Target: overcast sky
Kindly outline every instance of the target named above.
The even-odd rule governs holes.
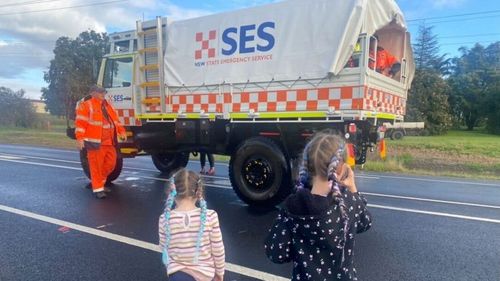
[[[43,72],[47,70],[51,58],[55,40],[61,36],[76,37],[80,32],[91,29],[101,32],[111,32],[134,29],[136,19],[149,19],[159,15],[177,19],[183,19],[246,7],[265,4],[276,0],[209,0],[203,1],[185,0],[41,0],[1,0],[0,5],[0,85],[16,90],[24,88],[30,98],[40,98],[40,88],[46,85],[43,79]],[[500,0],[396,0],[406,15],[412,35],[416,37],[419,19],[427,18],[426,23],[435,25],[435,32],[440,38],[442,52],[453,56],[458,55],[457,49],[461,46],[473,46],[472,42],[480,42],[486,45],[495,41],[500,41]],[[450,17],[445,16],[477,13],[481,14]]]

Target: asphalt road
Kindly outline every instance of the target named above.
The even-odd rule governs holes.
[[[84,186],[88,183],[80,168],[77,153],[72,151],[0,144],[0,281],[49,280],[100,280],[141,281],[166,280],[160,256],[155,246],[158,242],[157,221],[165,199],[164,192],[165,181],[153,166],[149,157],[126,159],[122,176],[115,182],[113,193],[105,200],[95,200]],[[409,280],[500,280],[500,182],[464,180],[457,179],[364,173],[358,172],[357,177],[358,188],[366,194],[374,221],[372,229],[357,237],[356,260],[360,280],[370,281]],[[248,207],[239,200],[231,189],[227,174],[227,164],[216,164],[217,177],[206,177],[208,205],[218,212],[225,244],[227,268],[225,280],[285,280],[290,278],[291,264],[277,265],[266,260],[263,249],[263,240],[276,215],[276,210],[256,210]],[[190,161],[189,168],[199,170],[199,164]]]

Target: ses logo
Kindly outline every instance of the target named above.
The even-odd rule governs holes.
[[[275,27],[275,23],[270,21],[259,24],[245,25],[239,27],[230,27],[224,30],[219,42],[217,35],[217,30],[212,30],[205,34],[201,32],[196,33],[195,39],[198,45],[199,49],[195,50],[194,59],[195,57],[195,66],[202,67],[202,66],[223,64],[232,63],[244,63],[252,61],[257,61],[272,60],[272,54],[266,55],[256,55],[256,53],[265,53],[273,49],[275,42],[275,38],[273,34]],[[217,46],[220,41],[220,50]]]

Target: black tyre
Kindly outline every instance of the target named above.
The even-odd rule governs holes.
[[[152,159],[155,166],[158,170],[169,177],[177,171],[182,168],[186,167],[189,160],[189,153],[158,153],[156,154],[152,154]]]
[[[123,166],[123,158],[120,152],[118,150],[117,152],[117,156],[114,170],[108,175],[107,179],[107,183],[110,183],[115,180],[120,176]]]
[[[123,165],[123,159],[119,151],[117,151],[117,156],[114,170],[112,172],[107,178],[107,183],[109,183],[117,179],[121,173]],[[85,175],[90,179],[91,178],[90,173],[90,172],[86,149],[82,149],[80,152],[80,159],[81,165]]]
[[[399,140],[403,138],[404,136],[404,132],[403,132],[399,130],[395,130],[391,135],[391,139],[394,140]]]
[[[282,151],[272,140],[260,137],[256,137],[245,141],[237,148],[235,153],[231,157],[229,168],[229,175],[231,183],[237,195],[241,200],[250,205],[271,207],[281,203],[292,191],[292,184],[290,168]]]

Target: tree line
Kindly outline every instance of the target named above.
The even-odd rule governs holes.
[[[416,69],[415,78],[408,96],[407,106],[408,110],[405,120],[410,121],[424,121],[432,134],[441,134],[452,128],[458,128],[463,126],[470,130],[476,127],[485,127],[487,132],[493,134],[500,134],[500,41],[486,46],[477,43],[471,48],[460,47],[460,55],[453,58],[448,58],[444,55],[439,55],[439,45],[437,36],[433,32],[433,26],[420,25],[419,33],[413,46]]]

